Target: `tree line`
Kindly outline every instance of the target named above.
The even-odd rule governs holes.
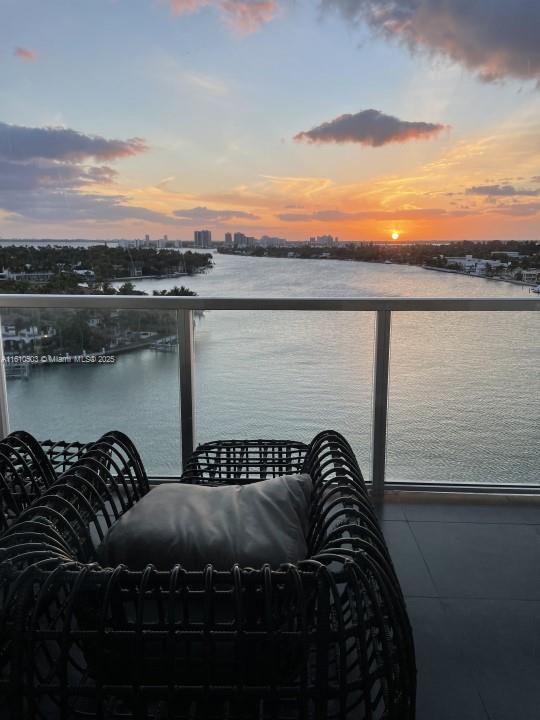
[[[169,249],[139,248],[125,248],[116,246],[100,245],[87,247],[31,246],[15,246],[0,247],[0,267],[13,273],[53,272],[52,278],[45,284],[37,284],[27,280],[4,280],[1,285],[1,291],[21,293],[73,293],[77,291],[77,285],[85,280],[74,270],[88,270],[95,275],[96,286],[106,285],[116,278],[120,277],[172,275],[178,273],[194,274],[212,268],[212,257],[211,253],[181,252]]]

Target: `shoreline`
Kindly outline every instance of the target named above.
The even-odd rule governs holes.
[[[115,277],[107,282],[116,282],[136,280],[153,279],[172,279],[182,277],[190,276],[190,274],[186,272],[181,272],[177,273],[161,275],[141,275],[135,276]]]
[[[445,273],[458,275],[499,282],[504,282],[518,286],[524,287],[535,288],[538,283],[530,283],[504,277],[492,277],[449,268],[443,268],[422,264],[397,262],[390,260],[374,260],[358,259],[350,257],[311,257],[301,258],[297,256],[293,257],[284,256],[258,255],[250,254],[239,252],[218,253],[219,255],[261,259],[290,259],[313,260],[362,263],[372,265],[391,265],[397,267],[413,267]]]
[[[475,278],[493,281],[505,282],[519,286],[535,288],[537,283],[530,283],[517,280],[511,278],[499,277],[491,277],[474,273],[471,273],[459,270],[446,268],[441,268],[425,265],[417,266],[427,270],[460,275]]]
[[[76,354],[50,352],[39,355],[5,355],[6,379],[29,379],[31,367],[54,367],[68,365],[78,366],[107,365],[114,365],[117,357],[131,352],[148,349],[157,349],[153,346],[165,345],[172,341],[177,341],[177,337],[173,335],[158,335],[137,342],[93,352],[83,352]],[[12,372],[7,372],[9,367]]]

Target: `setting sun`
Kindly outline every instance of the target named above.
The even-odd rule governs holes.
[[[391,235],[392,240],[396,241],[399,240],[400,236],[400,235],[398,232],[394,231]]]

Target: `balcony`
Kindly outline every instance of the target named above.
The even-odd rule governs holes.
[[[384,506],[380,509],[384,531],[406,599],[414,634],[418,671],[418,720],[536,720],[540,705],[540,691],[537,680],[540,667],[540,577],[538,571],[540,552],[540,497],[525,496],[423,493],[391,491],[385,495]]]
[[[0,310],[4,313],[14,309],[35,312],[54,309],[59,312],[77,309],[112,313],[158,311],[169,315],[171,332],[178,339],[178,354],[168,358],[178,366],[177,394],[166,399],[176,411],[177,468],[199,442],[195,393],[198,358],[193,316],[198,312],[226,314],[230,323],[241,313],[358,313],[370,316],[373,323],[373,372],[369,389],[371,448],[360,448],[361,459],[407,601],[415,638],[418,666],[418,720],[514,720],[536,720],[540,700],[537,679],[540,668],[540,581],[538,571],[540,552],[540,481],[527,474],[523,481],[505,482],[462,472],[468,463],[473,470],[476,459],[446,456],[448,480],[434,482],[421,473],[419,479],[398,477],[387,452],[392,443],[392,368],[399,364],[402,348],[394,343],[390,332],[404,314],[411,314],[486,313],[486,317],[504,317],[505,313],[531,313],[540,309],[540,298],[454,299],[253,299],[36,296],[1,296]],[[0,408],[3,434],[10,426],[5,375],[0,380]],[[152,481],[157,483],[180,473],[158,471]],[[116,418],[108,416],[104,425],[114,427]],[[538,425],[538,417],[529,416],[526,421]],[[224,425],[220,437],[231,436]],[[138,404],[126,398],[135,413]],[[534,446],[527,449],[538,462]],[[538,397],[532,378],[530,392]],[[421,460],[422,442],[415,449]]]

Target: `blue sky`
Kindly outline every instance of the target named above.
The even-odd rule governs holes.
[[[378,239],[397,229],[406,238],[537,237],[540,205],[535,178],[540,176],[539,91],[540,61],[524,42],[534,28],[540,37],[540,12],[531,1],[516,0],[518,25],[501,30],[504,15],[496,16],[502,0],[490,0],[494,15],[493,28],[474,15],[474,0],[466,28],[456,0],[455,16],[438,18],[436,0],[395,0],[401,12],[409,12],[408,36],[389,19],[381,29],[366,12],[367,2],[261,0],[1,0],[0,35],[0,116],[6,144],[23,128],[55,127],[109,140],[143,139],[146,149],[117,157],[51,158],[43,180],[43,158],[37,156],[14,161],[0,143],[0,236],[39,236],[130,237],[168,233],[169,237],[190,238],[194,229],[208,226],[219,237],[228,229],[298,238],[327,231],[348,239]],[[54,175],[65,163],[83,168],[108,166],[115,172],[71,184],[54,187]],[[395,132],[381,140],[366,134],[367,122],[388,123],[386,115],[398,121]],[[32,163],[40,177],[31,187],[9,188],[13,170],[28,173]],[[298,142],[293,138],[329,122],[330,141]],[[239,6],[245,17],[257,16],[262,7],[263,22],[247,28],[236,21]],[[451,44],[442,46],[437,29],[446,22],[456,31]],[[344,139],[337,118],[349,113],[353,134]],[[479,78],[496,68],[496,82]],[[2,184],[2,156],[9,164]],[[466,39],[477,36],[474,53]]]

